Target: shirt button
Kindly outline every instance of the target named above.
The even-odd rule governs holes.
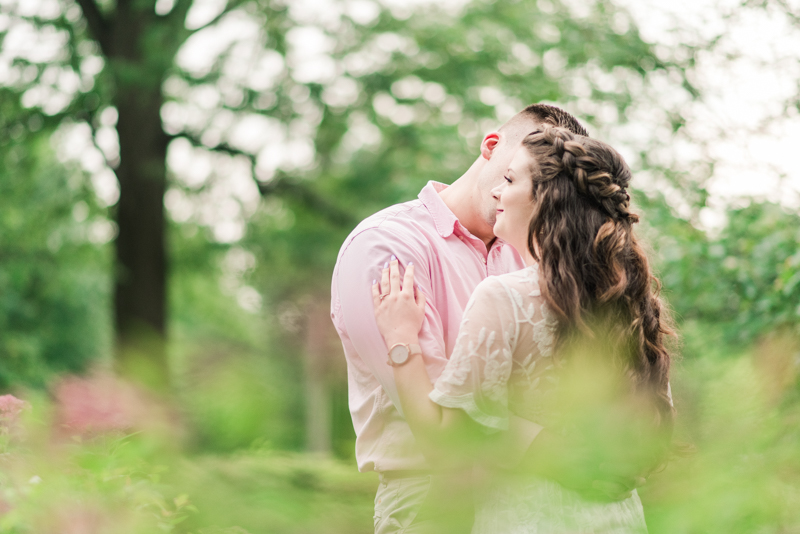
[[[486,258],[482,258],[483,263],[486,264],[487,264],[487,262]]]

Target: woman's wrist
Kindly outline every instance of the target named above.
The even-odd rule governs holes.
[[[398,344],[406,345],[419,344],[419,340],[417,335],[393,335],[386,338],[385,340],[388,348],[390,348],[395,345]]]

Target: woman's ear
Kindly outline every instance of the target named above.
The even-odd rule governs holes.
[[[500,138],[499,133],[495,132],[491,132],[485,136],[481,144],[481,155],[485,160],[490,160],[493,152],[498,145]]]

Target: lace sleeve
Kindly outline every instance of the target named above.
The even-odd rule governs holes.
[[[474,420],[488,429],[503,430],[508,429],[508,384],[512,369],[513,352],[519,335],[519,329],[513,304],[505,286],[497,278],[490,277],[479,284],[466,307],[455,346],[447,365],[430,394],[431,400],[444,407],[462,409]]]

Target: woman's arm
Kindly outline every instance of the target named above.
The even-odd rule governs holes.
[[[458,451],[473,452],[482,435],[477,424],[460,409],[445,408],[433,402],[429,397],[433,387],[421,354],[411,354],[405,363],[392,366],[396,385],[405,417],[414,435],[427,458],[439,464],[446,458],[451,459],[461,456]],[[398,262],[394,258],[383,271],[381,280],[373,282],[372,291],[376,320],[388,348],[398,344],[419,345],[418,334],[423,322],[425,311],[425,295],[414,286],[414,265],[410,262],[401,281]]]

